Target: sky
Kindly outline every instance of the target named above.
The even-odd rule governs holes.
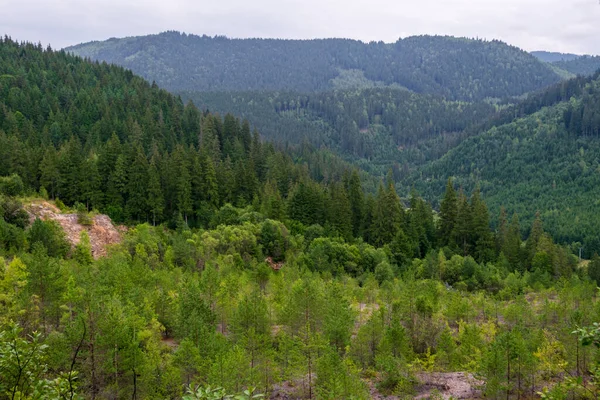
[[[59,48],[93,40],[158,33],[168,30],[176,30],[192,34],[223,35],[237,38],[258,37],[302,39],[335,37],[393,42],[402,37],[423,34],[437,34],[501,40],[529,51],[542,50],[586,54],[600,54],[600,0],[167,0],[0,0],[0,34],[6,34],[17,40],[37,42]]]

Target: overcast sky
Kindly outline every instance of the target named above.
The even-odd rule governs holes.
[[[0,34],[5,33],[16,39],[51,44],[55,49],[92,40],[157,33],[167,30],[176,30],[194,34],[223,35],[231,37],[262,37],[295,38],[338,37],[359,39],[364,41],[379,40],[392,42],[401,37],[419,34],[442,34],[492,39],[496,38],[528,50],[543,50],[578,53],[600,54],[600,0],[166,0],[0,0]]]

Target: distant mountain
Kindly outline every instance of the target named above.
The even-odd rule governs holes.
[[[302,92],[326,91],[332,89],[378,87],[405,88],[418,93],[436,94],[457,100],[473,100],[517,96],[558,82],[562,78],[551,67],[525,51],[501,42],[437,36],[423,36],[411,37],[389,44],[378,42],[366,43],[345,39],[293,40],[263,39],[236,39],[181,34],[177,32],[166,32],[162,34],[86,43],[67,48],[71,53],[124,66],[170,90],[215,91],[290,90]]]
[[[568,53],[563,53],[540,51],[535,51],[530,53],[543,61],[550,63],[554,66],[566,72],[568,76],[579,75],[591,75],[600,69],[600,56],[579,55]],[[560,74],[560,70],[556,72]]]
[[[544,51],[534,51],[530,53],[542,61],[550,63],[554,63],[560,61],[569,61],[574,60],[582,56],[570,53],[551,52]]]
[[[573,60],[554,62],[556,63],[552,64],[575,75],[590,75],[594,73],[600,69],[600,56],[583,56]]]

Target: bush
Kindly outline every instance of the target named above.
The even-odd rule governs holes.
[[[75,203],[75,208],[77,212],[78,223],[85,226],[90,226],[93,224],[93,220],[91,216],[88,212],[86,206],[81,203]]]
[[[25,190],[24,184],[20,176],[16,174],[13,174],[8,177],[0,177],[0,193],[9,196],[14,197],[23,195]]]
[[[64,232],[60,226],[56,221],[44,221],[38,218],[34,222],[28,232],[28,238],[31,249],[35,243],[41,243],[46,248],[48,256],[53,257],[64,257],[70,251],[70,245],[66,239]]]
[[[29,215],[23,208],[21,202],[13,198],[4,197],[0,195],[0,216],[8,223],[16,226],[20,228],[25,228],[29,223]]]
[[[67,206],[58,198],[55,200],[55,204],[56,206],[61,212],[65,212],[69,210]]]

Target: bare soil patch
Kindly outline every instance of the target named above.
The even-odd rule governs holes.
[[[117,244],[122,241],[122,232],[126,231],[126,227],[116,227],[108,216],[103,214],[95,215],[90,226],[86,226],[79,224],[77,214],[70,213],[64,214],[54,205],[46,200],[41,202],[34,202],[24,207],[30,215],[31,223],[37,218],[44,220],[53,220],[59,223],[65,233],[67,239],[73,247],[79,243],[81,232],[86,230],[90,239],[93,258],[98,258],[106,255],[107,249],[110,245]]]

